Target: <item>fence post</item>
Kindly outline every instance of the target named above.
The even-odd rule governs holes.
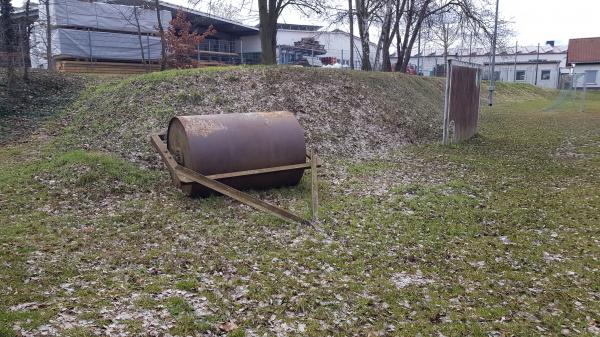
[[[448,145],[449,119],[450,99],[451,81],[452,75],[451,77],[452,71],[452,61],[450,58],[447,62],[446,67],[447,68],[446,75],[445,94],[444,107],[443,130],[443,144]]]
[[[89,60],[91,64],[92,62],[92,45],[91,32],[89,28],[88,29],[88,37],[89,55]]]

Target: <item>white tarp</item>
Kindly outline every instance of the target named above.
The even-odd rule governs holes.
[[[109,30],[137,32],[137,22],[134,14],[137,14],[141,33],[153,33],[157,32],[158,22],[155,10],[123,5],[110,4],[99,2],[90,2],[75,0],[51,0],[49,8],[51,25],[55,26],[92,28],[100,30]],[[164,10],[160,10],[162,27],[168,27],[171,19],[171,12]],[[39,16],[41,21],[46,22],[46,17],[45,6],[39,6]]]
[[[142,61],[140,44],[138,35],[134,34],[126,34],[68,29],[59,28],[54,30],[52,38],[53,53],[53,57],[64,58],[88,59],[101,60]],[[142,36],[142,43],[144,51],[144,60],[149,59],[155,61],[160,59],[161,47],[160,38],[153,36]]]

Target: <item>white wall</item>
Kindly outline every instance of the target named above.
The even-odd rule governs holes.
[[[600,64],[577,64],[572,72],[575,74],[582,74],[576,84],[578,88],[584,86],[583,80],[584,82],[586,71],[597,71],[595,83],[585,83],[586,88],[600,88]]]
[[[516,64],[516,74],[515,71],[515,65],[500,64],[495,66],[495,71],[499,73],[500,76],[499,81],[509,82],[526,83],[534,85],[536,84],[536,64]],[[560,74],[558,62],[557,64],[539,64],[537,71],[537,86],[548,88],[557,88]],[[515,75],[523,71],[525,72],[525,76],[523,80],[517,80]],[[542,79],[542,75],[544,71],[549,71],[551,76],[547,79]]]
[[[416,57],[412,56],[410,60],[411,64],[417,65],[418,60],[420,60],[420,68],[425,76],[429,76],[431,72],[438,64],[444,64],[444,56],[430,56]],[[488,55],[466,56],[468,55],[458,56],[449,55],[447,59],[454,59],[467,62],[482,64],[491,62],[491,57]],[[546,54],[540,54],[540,60],[556,61],[560,61],[560,67],[566,67],[566,62],[567,54],[566,53]],[[517,63],[525,63],[531,60],[535,60],[537,58],[537,54],[517,54],[516,59]],[[511,63],[515,61],[515,54],[511,55],[496,55],[496,63]]]
[[[294,45],[294,42],[300,41],[302,38],[313,37],[325,46],[327,53],[324,55],[319,55],[319,57],[335,57],[339,60],[344,60],[348,61],[350,57],[350,35],[342,32],[306,31],[298,31],[294,30],[280,29],[277,33],[277,45]],[[243,52],[261,52],[260,36],[256,35],[241,37]],[[354,41],[355,48],[354,57],[356,61],[360,61],[360,39],[355,36]],[[370,57],[371,63],[374,64],[376,49],[376,45],[371,42]]]
[[[239,50],[244,53],[257,52],[261,52],[261,47],[260,38],[258,34],[254,35],[246,36],[241,36],[240,40],[236,40],[237,45],[238,49]]]

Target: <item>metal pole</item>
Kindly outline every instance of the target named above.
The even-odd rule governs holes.
[[[516,70],[517,60],[518,46],[518,42],[519,41],[515,42],[515,52],[514,61],[513,78],[513,82],[516,82]]]
[[[422,55],[421,54],[421,30],[419,30],[418,41],[418,50],[417,67],[417,75],[420,75],[420,63]]]
[[[469,51],[469,63],[473,62],[472,61],[472,33],[470,33]]]
[[[496,8],[495,17],[494,30],[492,48],[491,74],[491,79],[489,87],[488,103],[489,107],[493,105],[493,93],[495,89],[495,64],[496,44],[497,34],[498,18],[499,0],[496,0]]]
[[[451,75],[452,61],[450,58],[445,65],[446,70],[447,68],[447,73],[445,87],[444,111],[443,126],[443,137],[442,141],[443,145],[448,145],[449,121],[450,100],[451,80]]]
[[[537,85],[538,81],[538,75],[539,63],[540,49],[540,45],[538,42],[537,51],[536,66],[535,75],[535,79],[534,84]]]

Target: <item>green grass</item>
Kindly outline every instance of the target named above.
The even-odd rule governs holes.
[[[115,155],[96,151],[72,150],[40,142],[0,147],[0,336],[13,336],[14,324],[30,332],[55,321],[66,307],[74,316],[104,328],[117,320],[127,334],[138,335],[146,333],[136,316],[117,319],[119,314],[142,314],[169,325],[160,331],[181,336],[206,333],[218,334],[222,323],[232,321],[238,326],[227,336],[276,335],[276,331],[305,336],[391,335],[396,336],[434,335],[459,336],[517,335],[526,336],[570,334],[592,336],[600,321],[600,245],[600,96],[591,92],[585,113],[565,105],[561,111],[544,111],[555,102],[553,95],[509,86],[512,91],[500,95],[519,97],[483,110],[478,136],[467,142],[446,147],[435,144],[410,146],[389,157],[365,161],[328,157],[320,178],[321,224],[314,228],[288,224],[224,198],[189,199],[174,189],[161,166],[146,168]],[[251,193],[308,216],[308,173],[299,187]],[[60,332],[74,337],[94,334],[91,326],[77,326]],[[35,303],[19,310],[14,307],[24,303]],[[143,76],[180,76],[175,73]]]

